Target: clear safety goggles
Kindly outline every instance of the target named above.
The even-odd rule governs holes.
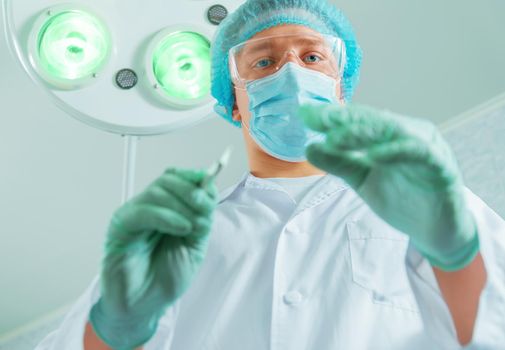
[[[338,80],[342,79],[345,63],[345,45],[342,39],[332,35],[314,34],[286,34],[248,40],[231,48],[229,54],[230,71],[233,83],[238,87],[244,87],[247,82],[267,77],[281,69],[286,62],[295,62],[303,67],[320,72]]]

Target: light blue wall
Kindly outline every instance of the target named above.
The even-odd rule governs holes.
[[[376,106],[388,108],[395,111],[432,120],[438,123],[457,115],[505,91],[505,47],[502,43],[505,32],[505,2],[500,0],[469,1],[449,0],[442,1],[432,0],[380,0],[335,0],[351,18],[364,51],[364,58],[361,85],[356,96],[358,101]]]

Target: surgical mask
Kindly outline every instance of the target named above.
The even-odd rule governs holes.
[[[249,127],[245,126],[253,140],[266,152],[276,158],[291,162],[301,162],[306,161],[305,151],[307,146],[312,143],[323,141],[325,135],[307,128],[298,114],[300,106],[306,104],[328,104],[338,102],[336,94],[337,80],[317,71],[301,67],[297,63],[288,62],[277,72],[264,78],[248,82],[246,88],[250,102],[249,107],[251,114]]]

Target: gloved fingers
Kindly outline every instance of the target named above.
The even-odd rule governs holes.
[[[352,150],[360,150],[365,151],[371,147],[387,142],[391,142],[400,139],[400,134],[397,124],[392,121],[384,120],[386,121],[374,121],[373,123],[369,124],[358,122],[339,127],[328,131],[326,141],[328,144],[341,151]]]
[[[347,105],[343,106],[335,104],[327,105],[305,105],[300,108],[299,115],[308,127],[316,131],[323,132],[327,132],[353,124],[353,125],[360,124],[364,128],[368,128],[370,133],[378,134],[379,135],[383,133],[382,129],[387,129],[391,131],[395,131],[401,133],[401,129],[395,126],[399,126],[399,118],[387,112],[374,109],[370,107],[358,105]]]
[[[191,222],[192,226],[191,236],[195,237],[199,237],[209,232],[211,224],[211,217],[212,211],[200,213],[196,212],[185,203],[183,202],[173,194],[158,186],[154,186],[145,192],[145,201],[149,204],[157,205],[157,206],[169,208],[185,217],[185,218]]]
[[[370,158],[375,162],[384,163],[409,162],[422,162],[427,165],[435,165],[433,157],[431,157],[429,147],[416,139],[409,138],[378,145],[372,148],[369,151]]]
[[[218,189],[215,183],[215,178],[211,178],[206,184],[203,188],[211,199],[217,201],[219,194]]]
[[[330,125],[327,120],[330,114],[335,113],[339,113],[343,109],[339,106],[331,104],[332,105],[305,105],[301,106],[298,113],[301,119],[302,119],[306,126],[315,131],[322,132],[324,133],[337,127],[342,127],[343,125],[341,122],[336,125]]]
[[[179,176],[184,178],[186,181],[191,182],[196,185],[198,185],[203,178],[205,177],[206,173],[207,172],[203,169],[185,169],[173,167],[170,167],[165,170],[164,174],[175,174]]]
[[[206,178],[209,170],[205,169],[194,170],[190,169],[170,168],[165,171],[165,174],[171,173],[183,178],[185,180],[192,183],[196,186],[204,189],[209,195],[213,199],[218,197],[218,192],[217,188],[215,184],[215,179],[211,178],[207,183],[205,187],[201,187],[200,185],[205,178]]]
[[[309,162],[319,168],[342,178],[352,187],[355,188],[359,187],[363,182],[368,174],[370,169],[368,160],[366,158],[366,154],[351,151],[337,152],[328,148],[328,146],[323,143],[316,143],[308,146],[306,150],[306,155]]]
[[[428,170],[424,173],[430,178],[430,181],[438,186],[448,186],[458,181],[459,175],[458,168],[453,166],[448,161],[444,160],[442,155],[425,144],[414,139],[408,139],[378,146],[369,152],[371,160],[375,163],[379,163],[383,164],[392,163],[398,163],[413,164],[421,166]]]
[[[212,227],[212,218],[208,217],[201,216],[196,218],[196,219],[192,221],[193,227],[191,234],[185,237],[188,241],[195,240],[200,240],[207,236],[210,232]]]
[[[177,175],[172,173],[166,173],[156,180],[156,184],[168,192],[176,196],[176,197],[198,213],[209,213],[216,207],[216,198],[212,198],[205,190]]]
[[[148,188],[137,197],[136,203],[143,204],[149,204],[170,209],[181,214],[189,220],[192,220],[196,217],[202,213],[202,212],[196,210],[171,192],[168,191],[164,188],[159,185],[155,185]],[[210,212],[205,212],[202,214],[209,214]]]
[[[207,170],[203,169],[197,170],[186,169],[174,168],[168,168],[164,173],[172,173],[177,175],[192,183],[198,187],[207,175]],[[208,193],[211,198],[217,198],[218,194],[217,188],[215,185],[215,179],[210,179],[204,189]]]
[[[169,234],[176,236],[184,236],[192,232],[193,226],[191,222],[181,214],[169,209],[153,205],[145,204],[124,205],[113,217],[111,224],[115,226],[119,231],[125,235],[139,233],[146,231],[156,231]]]

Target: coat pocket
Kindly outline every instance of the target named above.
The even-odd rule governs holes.
[[[359,221],[347,223],[347,229],[353,282],[369,291],[373,303],[419,313],[415,298],[408,279],[405,259],[409,241],[407,236],[391,230],[385,225],[376,230],[371,228],[364,223]]]

